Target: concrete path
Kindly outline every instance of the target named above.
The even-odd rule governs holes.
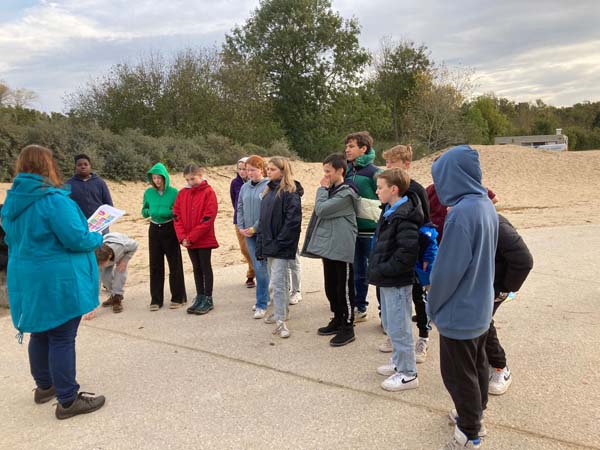
[[[376,316],[376,301],[371,294],[370,321],[356,325],[357,341],[343,348],[331,348],[326,337],[316,336],[316,329],[326,323],[330,315],[323,290],[320,261],[303,259],[304,301],[291,307],[290,340],[271,337],[272,327],[252,318],[253,291],[242,286],[244,267],[236,266],[215,270],[215,310],[203,317],[187,315],[184,310],[147,311],[148,285],[128,287],[124,313],[116,315],[104,310],[95,320],[81,327],[78,339],[78,377],[82,390],[106,394],[107,405],[95,414],[57,422],[52,403],[39,406],[32,402],[33,383],[28,372],[27,347],[17,345],[9,316],[0,317],[1,362],[0,367],[0,449],[297,449],[437,449],[447,441],[452,431],[445,418],[452,404],[439,376],[438,333],[432,333],[428,362],[419,365],[420,388],[402,393],[387,393],[378,386],[383,379],[374,372],[387,358],[375,348],[383,339]],[[502,305],[495,319],[515,380],[506,395],[491,398],[487,414],[488,435],[482,449],[600,449],[600,298],[600,225],[524,230],[523,235],[535,257],[535,268],[516,301]],[[192,293],[193,279],[187,277],[188,292]]]

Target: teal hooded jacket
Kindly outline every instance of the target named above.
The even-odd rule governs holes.
[[[87,221],[77,204],[69,197],[69,191],[54,187],[44,178],[36,174],[20,173],[15,179],[2,209],[2,225],[6,233],[6,242],[9,248],[7,279],[8,294],[13,324],[21,332],[43,332],[54,328],[74,318],[90,312],[98,305],[99,283],[99,272],[94,250],[102,244],[102,234],[88,232]]]

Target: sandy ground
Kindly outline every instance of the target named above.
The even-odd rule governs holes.
[[[497,207],[517,228],[530,228],[591,223],[600,224],[600,199],[596,196],[600,182],[600,150],[580,152],[560,152],[544,151],[515,146],[474,146],[479,150],[484,174],[484,183],[497,194],[499,201]],[[147,233],[148,223],[140,214],[143,192],[148,186],[144,183],[124,183],[108,182],[115,206],[128,212],[111,230],[127,234],[140,242],[140,249],[130,265],[129,286],[148,281],[148,254]],[[235,166],[220,166],[207,169],[205,176],[216,191],[219,202],[219,211],[216,223],[216,233],[220,246],[213,254],[213,265],[218,268],[243,263],[234,232],[232,219],[233,211],[229,195],[229,184],[235,173]],[[303,227],[307,225],[314,203],[314,196],[322,175],[321,164],[293,161],[294,177],[301,182],[306,190],[303,199],[304,220]],[[412,163],[411,175],[424,186],[431,183],[431,164],[436,154]],[[182,174],[174,174],[170,182],[177,188],[182,188],[185,183]],[[0,203],[4,200],[9,184],[0,184]],[[192,271],[189,259],[184,253],[185,272]]]

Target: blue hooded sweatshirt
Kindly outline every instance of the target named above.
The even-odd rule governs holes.
[[[91,311],[98,305],[98,294],[99,288],[98,267],[93,250],[102,244],[102,234],[89,232],[86,219],[76,203],[69,198],[69,191],[51,186],[45,178],[35,174],[19,173],[15,179],[2,210],[2,222],[9,250],[7,281],[9,299],[13,324],[21,332],[43,332],[57,327],[74,318]]]
[[[447,216],[443,232],[444,236],[431,275],[431,286],[428,294],[427,313],[443,336],[454,339],[465,340],[477,338],[488,330],[491,322],[494,296],[493,282],[495,266],[494,262],[498,233],[498,215],[482,184],[482,175],[478,153],[467,145],[461,145],[453,148],[444,153],[432,166],[432,175],[441,204],[453,207]]]

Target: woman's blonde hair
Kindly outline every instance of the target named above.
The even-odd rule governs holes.
[[[281,181],[277,190],[276,195],[279,195],[281,191],[288,192],[296,192],[296,185],[293,176],[291,165],[288,159],[280,156],[276,156],[271,158],[268,162],[268,164],[272,164],[276,167],[281,171],[282,175]],[[265,194],[269,192],[269,188],[267,183],[267,187],[265,191]]]
[[[48,179],[53,186],[58,187],[63,184],[62,177],[54,159],[52,151],[50,149],[37,145],[28,145],[22,150],[17,159],[15,169],[16,173],[30,173],[40,175]]]

